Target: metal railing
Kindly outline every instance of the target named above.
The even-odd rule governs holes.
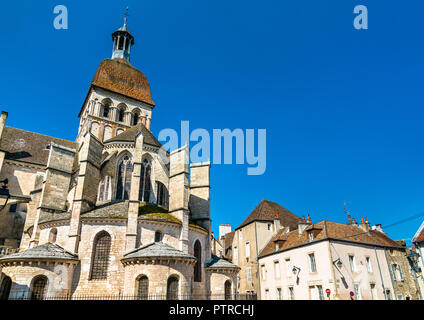
[[[151,300],[149,301],[158,300],[257,300],[257,294],[231,294],[233,295],[217,294],[191,295],[190,294],[173,296],[174,297],[169,297],[165,294],[156,294],[143,296],[133,295],[124,295],[120,294],[110,295],[75,295],[63,294],[47,295],[40,299],[35,299],[31,297],[31,293],[28,291],[17,292],[17,291],[10,292],[8,300]]]

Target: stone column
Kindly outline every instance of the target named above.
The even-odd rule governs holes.
[[[142,159],[143,149],[143,145],[144,137],[140,132],[136,139],[136,143],[134,155],[133,173],[132,174],[130,196],[129,202],[128,217],[127,225],[126,242],[126,246],[125,248],[126,252],[135,249],[136,245],[137,231],[137,224],[139,205],[139,198],[140,178]]]
[[[87,132],[83,139],[82,146],[79,153],[79,165],[80,167],[75,194],[75,198],[73,202],[72,213],[68,238],[68,242],[67,249],[77,254],[80,237],[80,215],[85,212],[95,207],[95,205],[97,198],[98,185],[100,181],[100,169],[103,145],[99,140],[94,137],[91,133]]]
[[[41,193],[41,198],[39,208],[38,206],[33,228],[33,232],[30,241],[30,248],[38,244],[39,233],[38,224],[40,216],[44,213],[49,214],[66,211],[66,204],[71,178],[76,150],[65,147],[51,142],[50,149],[49,158],[46,169],[45,177]]]
[[[206,245],[207,260],[211,258],[211,231],[210,208],[210,162],[203,162],[201,163],[191,164],[190,169],[191,173],[190,178],[190,207],[193,221],[197,224],[205,228],[209,233]]]
[[[179,242],[180,242],[180,248],[183,252],[188,253],[188,240],[189,218],[189,212],[188,208],[189,200],[189,186],[188,179],[189,169],[188,165],[189,159],[189,148],[187,145],[170,153],[170,159],[169,199],[169,213],[181,221],[182,221],[182,225]]]

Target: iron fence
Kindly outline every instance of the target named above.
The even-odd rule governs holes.
[[[130,295],[117,294],[113,295],[76,295],[64,294],[46,295],[42,297],[33,298],[33,297],[29,291],[19,292],[11,292],[9,295],[8,300],[82,300],[147,300],[151,301],[158,300],[240,300],[257,300],[257,294],[234,294],[230,295],[220,294],[214,294],[192,295],[189,294],[170,297],[165,294],[155,294],[146,296]]]

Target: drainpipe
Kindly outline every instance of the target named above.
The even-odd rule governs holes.
[[[259,288],[258,297],[259,298],[262,300],[261,293],[261,277],[259,265],[258,256],[258,248],[257,231],[257,224],[258,223],[254,222],[255,226],[255,234],[256,252],[256,258],[257,270],[258,280],[259,278],[258,284]]]
[[[330,245],[330,241],[328,241],[328,246],[327,246],[332,267],[331,266],[331,271],[333,279],[334,287],[334,293],[335,291],[334,297],[338,297],[338,295],[336,279],[334,268],[335,268],[334,264],[334,260],[332,255]]]
[[[387,254],[386,249],[384,250],[387,263],[389,268],[389,272],[391,280],[391,282],[393,287],[394,297],[395,299],[393,300],[397,300],[397,296],[396,292],[395,285],[392,273],[391,265],[388,258]]]
[[[383,294],[385,298],[385,300],[387,300],[385,288],[384,283],[383,277],[382,275],[379,261],[376,249],[376,247],[374,247],[375,254],[378,266],[380,276],[383,290]],[[390,273],[390,270],[389,271]]]

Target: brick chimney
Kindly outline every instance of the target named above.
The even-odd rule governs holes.
[[[280,219],[278,211],[274,216],[273,220],[274,230],[273,234],[275,235],[280,229],[281,227]]]
[[[302,235],[307,226],[311,224],[311,223],[306,222],[304,215],[300,220],[298,224],[298,230],[299,236]]]
[[[361,217],[361,225],[360,223],[359,228],[365,232],[368,232],[370,228],[369,229],[369,225],[363,217]]]

